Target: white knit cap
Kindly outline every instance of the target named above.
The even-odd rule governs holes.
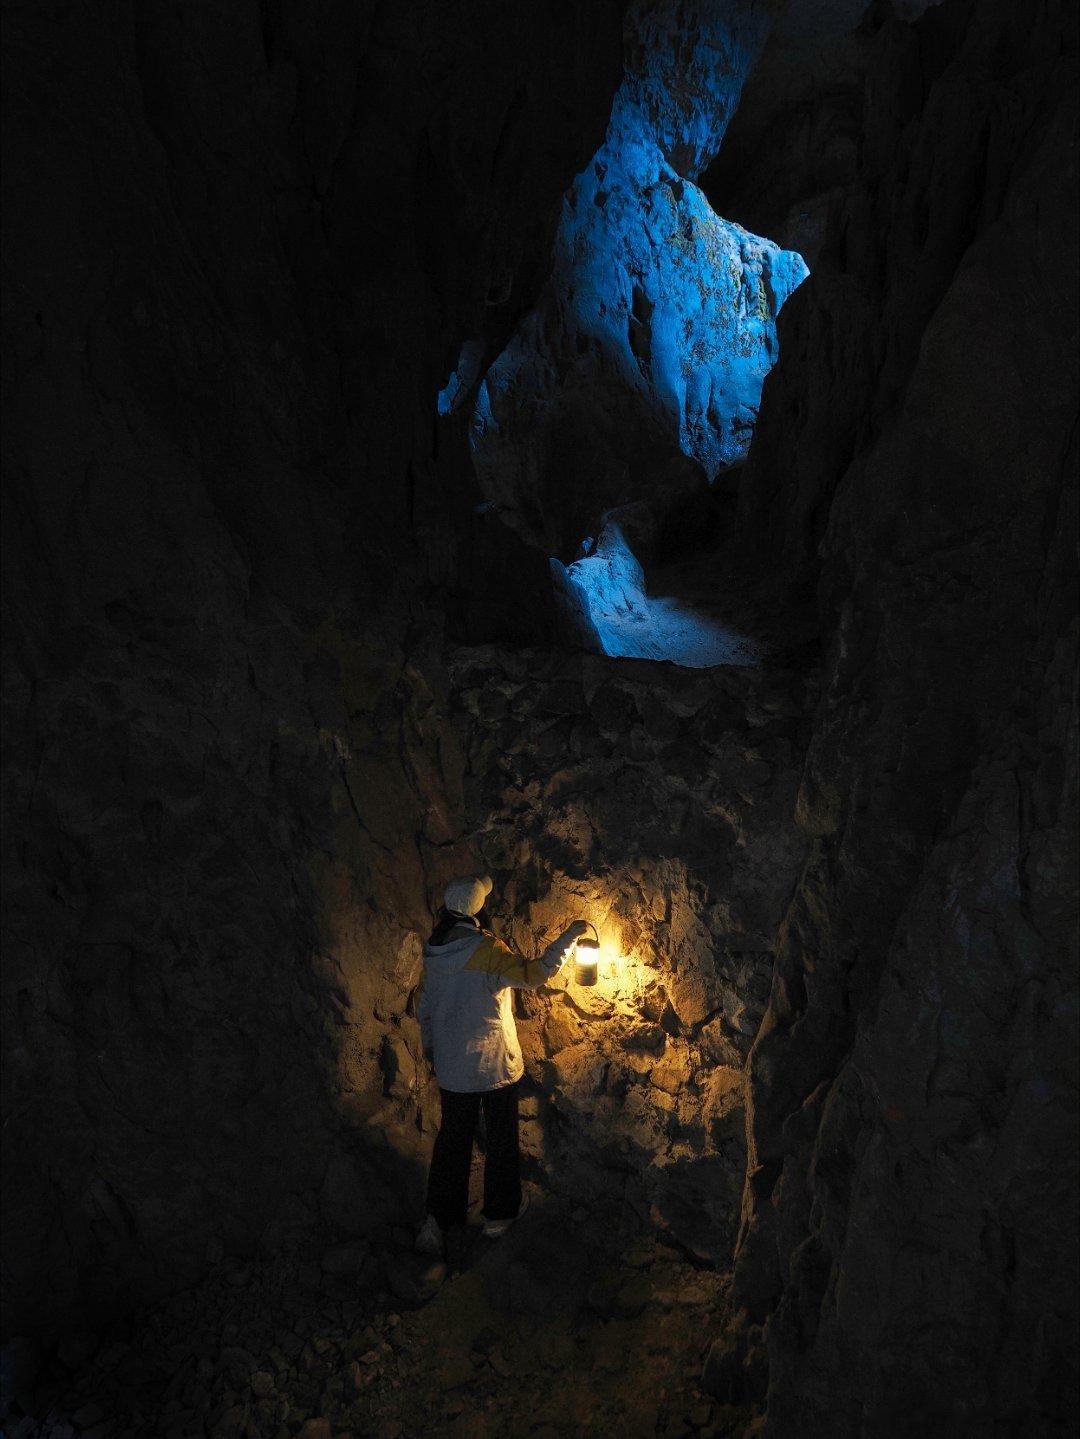
[[[475,915],[483,906],[493,887],[493,880],[487,875],[478,876],[472,875],[455,879],[448,883],[444,892],[444,904],[447,910],[460,915]]]

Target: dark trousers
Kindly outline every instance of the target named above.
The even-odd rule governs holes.
[[[483,1110],[486,1140],[484,1174],[484,1217],[492,1221],[516,1217],[522,1201],[518,1133],[518,1082],[484,1093],[460,1093],[440,1089],[442,1110],[440,1127],[434,1146],[428,1182],[427,1209],[443,1229],[465,1223],[473,1146],[479,1113]]]

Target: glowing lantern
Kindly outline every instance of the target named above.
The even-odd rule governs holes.
[[[591,939],[582,938],[577,941],[575,957],[576,963],[576,979],[578,984],[584,987],[596,986],[598,974],[600,942],[595,926],[591,925],[595,937]]]

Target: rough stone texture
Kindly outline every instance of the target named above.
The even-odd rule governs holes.
[[[456,763],[440,722],[425,574],[450,585],[456,514],[437,482],[431,420],[443,365],[461,335],[485,334],[495,353],[538,291],[561,192],[599,142],[619,71],[620,5],[551,3],[193,5],[156,0],[130,8],[8,6],[5,27],[6,470],[5,592],[4,1332],[44,1332],[112,1312],[198,1275],[217,1245],[239,1253],[323,1226],[356,1234],[415,1188],[420,1173],[407,1002],[433,885],[469,860],[457,839]],[[386,1034],[399,1070],[384,1072]]]
[[[756,417],[762,379],[776,359],[775,316],[807,272],[801,258],[718,217],[692,179],[717,148],[767,28],[766,12],[753,4],[689,5],[642,0],[627,15],[626,67],[604,143],[568,192],[556,240],[551,277],[542,296],[478,387],[472,434],[477,471],[486,496],[497,503],[506,522],[542,548],[569,557],[606,507],[662,492],[665,465],[680,452],[697,460],[709,477],[745,454]]]
[[[698,181],[712,206],[755,232],[770,235],[780,246],[797,250],[815,272],[824,241],[829,202],[854,181],[858,170],[866,68],[875,46],[870,27],[849,16],[850,24],[811,50],[779,29],[773,29],[759,62],[751,73],[720,150]]]
[[[528,1074],[541,1095],[536,1119],[526,1125],[526,1145],[549,1190],[616,1214],[624,1205],[653,1220],[680,1245],[715,1264],[729,1263],[744,1169],[742,1067],[763,1014],[778,924],[805,856],[806,840],[793,822],[795,787],[806,737],[801,717],[812,707],[812,687],[803,677],[743,668],[697,672],[640,662],[488,649],[458,650],[451,662],[456,724],[464,753],[466,814],[475,847],[496,882],[497,909],[509,941],[534,954],[575,914],[591,919],[619,962],[602,959],[599,985],[583,989],[568,966],[552,992],[522,998],[519,1024]]]
[[[767,1435],[1067,1433],[1074,1427],[1075,1115],[1075,853],[1076,47],[1064,8],[944,3],[910,26],[888,18],[871,23],[855,175],[832,199],[822,255],[781,322],[782,363],[771,377],[741,491],[743,542],[784,570],[790,586],[816,585],[831,651],[797,811],[815,845],[782,930],[771,1001],[750,1059],[750,1162],[736,1280],[736,1297],[766,1329],[770,1363]]]
[[[436,1286],[423,1302],[403,1304],[393,1292],[417,1259],[385,1237],[363,1276],[336,1277],[299,1254],[282,1254],[253,1263],[217,1262],[194,1288],[137,1312],[127,1328],[104,1336],[83,1335],[81,1349],[69,1345],[42,1365],[37,1388],[46,1412],[5,1426],[9,1439],[71,1439],[76,1429],[97,1439],[279,1439],[377,1435],[392,1439],[429,1433],[461,1439],[480,1433],[571,1435],[608,1432],[615,1427],[632,1439],[711,1428],[726,1416],[746,1422],[753,1409],[712,1404],[704,1387],[700,1356],[709,1343],[720,1279],[598,1209],[573,1211],[536,1194],[531,1210],[511,1234],[494,1245],[473,1233],[463,1274]],[[15,1394],[28,1398],[19,1379]]]
[[[600,535],[587,554],[565,567],[556,557],[551,559],[552,579],[567,636],[576,647],[611,656],[669,661],[689,668],[758,664],[762,649],[745,634],[689,605],[682,596],[663,593],[662,571],[652,570],[651,586],[662,593],[651,593],[639,555],[646,559],[665,551],[662,515],[672,515],[670,492],[658,516],[657,508],[643,501],[608,511]],[[706,531],[717,530],[718,510],[698,470],[693,488],[685,487],[679,496],[679,509],[690,522],[699,515]],[[707,558],[701,568],[712,570]]]

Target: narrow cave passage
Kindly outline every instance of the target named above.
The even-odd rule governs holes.
[[[715,158],[767,29],[751,9],[696,8],[686,34],[662,7],[635,5],[627,18],[625,66],[603,143],[564,196],[547,283],[503,350],[484,368],[482,343],[467,340],[436,402],[440,418],[466,427],[482,500],[478,507],[549,559],[557,622],[543,655],[525,656],[500,646],[458,651],[450,664],[457,730],[465,754],[465,810],[509,940],[529,954],[541,950],[562,915],[584,913],[618,957],[594,992],[564,980],[517,1002],[535,1108],[527,1125],[536,1177],[571,1206],[582,1195],[657,1232],[697,1264],[730,1265],[745,1168],[741,1072],[768,996],[774,938],[806,849],[791,817],[813,680],[776,666],[760,674],[761,647],[717,615],[727,575],[717,545],[738,471],[750,448],[764,380],[778,358],[777,314],[809,272],[801,256],[718,216],[694,179]],[[645,563],[653,575],[678,575],[679,593],[648,592]]]
[[[435,403],[441,422],[469,414],[473,460],[488,504],[550,561],[562,621],[545,651],[466,645],[447,655],[450,700],[440,749],[460,752],[458,815],[472,861],[495,877],[492,911],[501,938],[535,956],[572,915],[595,924],[602,944],[597,984],[582,984],[574,966],[515,1006],[522,1052],[521,1143],[529,1211],[498,1244],[479,1236],[484,1134],[474,1157],[469,1251],[457,1277],[413,1247],[440,1101],[420,1051],[415,1019],[416,934],[376,1011],[374,1087],[350,1043],[335,1054],[350,1147],[367,1183],[360,1200],[328,1170],[323,1187],[365,1237],[271,1258],[216,1255],[203,1283],[146,1313],[116,1353],[142,1404],[183,1436],[199,1411],[212,1438],[334,1439],[327,1416],[379,1435],[589,1434],[614,1425],[640,1436],[746,1423],[752,1391],[703,1374],[734,1249],[746,1166],[744,1066],[768,999],[774,935],[806,848],[791,818],[812,685],[802,676],[760,667],[754,642],[676,597],[647,594],[643,564],[701,555],[708,580],[717,486],[748,450],[764,377],[776,358],[776,312],[807,271],[798,256],[717,217],[691,177],[714,156],[762,37],[710,17],[688,39],[651,33],[652,6],[631,9],[627,65],[604,143],[566,195],[548,286],[485,373],[480,342],[467,340]],[[64,1401],[92,1431],[108,1353],[83,1365],[72,1340]],[[220,1332],[221,1351],[191,1356],[156,1395],[185,1325]],[[389,1186],[396,1195],[376,1222],[351,1216]],[[363,780],[350,780],[347,814],[363,803]]]
[[[483,497],[478,507],[549,559],[558,622],[541,653],[492,645],[457,650],[449,665],[456,729],[464,752],[466,821],[495,887],[494,912],[514,947],[536,954],[571,913],[593,922],[610,954],[593,989],[567,975],[516,1002],[527,1071],[525,1147],[545,1205],[579,1217],[566,1232],[606,1215],[592,1244],[657,1243],[716,1276],[731,1266],[746,1169],[744,1067],[768,998],[776,934],[808,848],[792,817],[815,684],[813,671],[762,663],[763,648],[721,617],[733,482],[749,450],[765,378],[778,358],[777,313],[809,273],[801,256],[719,217],[693,180],[716,156],[765,32],[749,13],[696,10],[690,37],[656,26],[657,7],[632,7],[624,73],[603,143],[565,195],[547,283],[505,347],[485,369],[481,343],[467,341],[436,403],[440,418],[468,426],[470,452]],[[678,575],[678,589],[650,593],[645,564],[652,577]]]
[[[522,1143],[531,1210],[496,1248],[477,1240],[461,1279],[435,1290],[415,1260],[399,1261],[396,1282],[423,1299],[409,1333],[440,1340],[442,1372],[426,1385],[432,1403],[449,1372],[463,1392],[445,1411],[465,1424],[484,1355],[497,1373],[524,1379],[539,1433],[590,1432],[609,1422],[652,1435],[662,1410],[680,1411],[686,1429],[743,1425],[750,1416],[754,1384],[700,1374],[710,1344],[693,1336],[719,1308],[733,1257],[746,1172],[745,1064],[768,1001],[776,934],[808,848],[792,817],[816,678],[762,661],[758,645],[684,592],[723,588],[714,544],[736,472],[749,449],[765,377],[777,359],[776,314],[808,272],[802,257],[717,216],[692,179],[715,155],[763,37],[748,20],[744,34],[725,15],[696,15],[693,44],[642,38],[656,7],[636,6],[628,23],[629,57],[604,143],[565,196],[548,283],[503,350],[484,368],[482,342],[466,340],[435,401],[440,422],[467,426],[484,517],[494,514],[528,546],[548,555],[560,622],[544,649],[466,645],[449,654],[451,719],[462,753],[464,818],[479,866],[495,878],[491,908],[500,937],[535,956],[573,914],[595,924],[602,944],[598,983],[585,986],[573,966],[514,1005],[524,1061]],[[674,561],[683,565],[684,594],[649,593],[644,575]],[[484,1395],[493,1422],[526,1428],[522,1412],[508,1396]],[[414,1058],[397,1038],[391,1074],[409,1075]],[[527,1314],[533,1342],[504,1325],[515,1308]],[[471,1175],[474,1215],[482,1199],[482,1154]],[[439,1117],[428,1099],[421,1122],[429,1135]],[[544,1393],[547,1373],[560,1375],[560,1395]],[[403,1406],[380,1386],[388,1413]]]
[[[607,1423],[650,1435],[667,1412],[703,1428],[717,1416],[699,1379],[723,1276],[731,1266],[746,1166],[744,1066],[767,1001],[774,934],[805,848],[790,819],[809,693],[800,677],[759,669],[754,644],[716,619],[646,590],[644,566],[699,554],[715,529],[716,490],[748,450],[765,375],[776,360],[776,313],[807,272],[799,256],[718,217],[693,179],[715,155],[765,33],[753,16],[700,10],[687,34],[669,28],[666,7],[640,3],[626,17],[627,60],[603,142],[565,195],[546,287],[486,370],[481,342],[466,339],[434,405],[442,422],[468,415],[472,458],[485,501],[550,563],[562,624],[546,653],[469,646],[450,653],[447,740],[461,752],[457,816],[473,859],[495,876],[495,924],[506,941],[531,956],[575,913],[595,924],[603,944],[597,984],[583,986],[572,966],[543,991],[518,998],[517,1024],[526,1070],[521,1104],[524,1175],[533,1206],[513,1234],[497,1245],[476,1238],[456,1280],[412,1247],[439,1102],[419,1050],[410,991],[415,980],[415,933],[363,1040],[319,1045],[341,1093],[345,1147],[362,1184],[341,1179],[333,1161],[319,1177],[321,1204],[347,1234],[315,1253],[207,1250],[208,1274],[101,1347],[77,1331],[37,1368],[31,1411],[51,1403],[91,1434],[122,1408],[120,1432],[325,1438],[330,1415],[392,1435],[425,1432],[588,1433]],[[184,1348],[186,1328],[214,1335],[204,1353]],[[347,822],[363,803],[362,783],[348,779]],[[482,1136],[471,1179],[476,1217],[482,1180]]]

